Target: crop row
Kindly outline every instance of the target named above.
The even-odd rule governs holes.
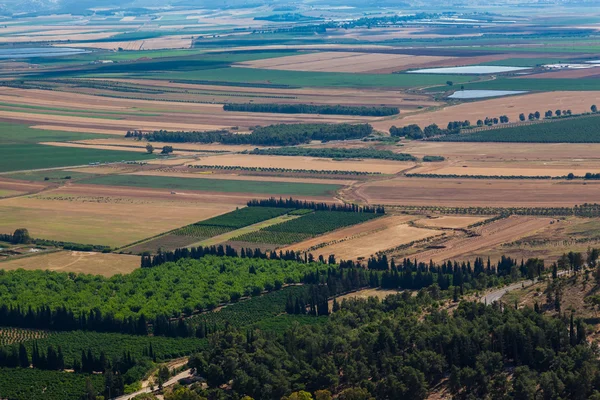
[[[380,214],[370,213],[355,213],[332,211],[316,211],[316,212],[304,215],[299,218],[290,220],[264,228],[256,232],[242,235],[232,239],[238,241],[242,241],[279,244],[291,244],[341,228],[358,224],[369,220],[378,217]]]
[[[40,339],[44,338],[48,336],[48,331],[27,329],[15,328],[7,327],[9,328],[0,328],[0,346],[10,345],[15,343],[19,343],[32,340]]]
[[[96,392],[103,392],[104,388],[104,377],[100,375],[88,375],[57,371],[48,371],[39,369],[7,368],[0,368],[0,397],[4,399],[19,400],[78,400],[82,398],[85,393],[86,387],[86,381],[88,380]]]

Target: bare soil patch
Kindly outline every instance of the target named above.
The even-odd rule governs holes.
[[[438,216],[440,217],[435,217],[420,219],[417,224],[420,226],[438,228],[451,228],[449,229],[465,228],[471,225],[485,220],[485,217],[454,216]]]
[[[68,251],[60,251],[39,255],[19,258],[0,263],[0,269],[7,270],[13,270],[21,268],[28,270],[47,270],[61,272],[69,272],[101,275],[108,277],[118,274],[128,274],[140,267],[140,261],[139,257],[135,256],[119,254],[88,252]]]

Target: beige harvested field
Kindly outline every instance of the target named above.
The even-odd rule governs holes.
[[[346,52],[319,52],[314,53],[251,61],[238,63],[237,66],[253,68],[297,71],[371,73],[397,71],[420,67],[424,64],[445,60],[450,57],[426,56],[419,56],[396,54]]]
[[[547,110],[570,109],[575,113],[588,112],[591,104],[600,103],[600,91],[583,91],[579,92],[564,91],[560,92],[527,94],[463,103],[458,105],[445,107],[429,112],[415,113],[399,119],[378,121],[373,123],[374,128],[387,132],[392,125],[401,126],[412,124],[417,124],[423,127],[435,123],[441,126],[447,126],[448,122],[459,120],[469,120],[473,124],[479,119],[484,119],[488,117],[496,117],[503,114],[508,116],[511,121],[518,121],[519,114],[538,111],[542,113]]]
[[[191,163],[193,165],[207,165],[232,166],[272,168],[280,168],[306,170],[330,170],[353,171],[367,172],[371,173],[378,172],[385,174],[394,174],[414,166],[413,162],[406,162],[382,160],[351,160],[335,161],[332,159],[305,157],[283,156],[241,155],[240,154],[232,155],[223,155],[203,157],[198,161]]]
[[[534,217],[511,216],[511,217],[490,223],[474,229],[478,236],[468,237],[463,236],[452,238],[442,244],[445,248],[439,248],[428,250],[415,254],[411,254],[411,258],[415,258],[421,261],[430,261],[439,262],[450,259],[455,259],[465,254],[495,247],[505,243],[509,243],[520,238],[550,227],[552,219],[548,218]]]
[[[33,34],[9,36],[0,36],[0,43],[18,43],[41,42],[64,42],[54,45],[58,46],[73,47],[73,43],[65,43],[69,38],[69,36],[73,37],[73,40],[98,40],[107,38],[113,36],[115,32],[101,32],[99,33],[75,34],[66,36],[61,34],[51,35],[41,35]]]
[[[535,162],[539,165],[570,165],[576,167],[583,162],[587,163],[600,162],[600,144],[578,144],[556,143],[552,144],[540,143],[468,143],[434,142],[411,141],[404,145],[400,150],[419,157],[426,155],[441,155],[452,161],[473,161],[494,163],[496,165],[507,163],[506,166],[517,163],[519,168]]]
[[[585,203],[597,203],[600,196],[600,182],[539,180],[537,181],[529,180],[463,179],[455,178],[442,179],[430,178],[396,178],[389,180],[371,182],[358,186],[347,195],[348,198],[374,204],[423,206],[449,206],[466,207],[471,206],[494,207],[553,207],[572,206]]]
[[[427,238],[433,237],[441,234],[439,231],[413,227],[406,224],[396,224],[390,221],[390,226],[377,231],[345,240],[311,251],[316,256],[322,255],[326,258],[332,254],[341,259],[351,259],[366,258],[379,252],[392,249],[401,245]]]
[[[418,220],[418,225],[420,226],[438,228],[449,228],[454,229],[465,228],[471,225],[485,220],[485,217],[454,216],[441,216],[437,217],[433,217]]]
[[[18,269],[33,270],[47,270],[59,272],[69,272],[90,274],[108,277],[118,274],[128,274],[140,267],[140,259],[138,256],[119,254],[90,252],[68,251],[60,251],[58,252],[48,253],[35,256],[22,257],[3,262],[0,262],[0,269],[5,270],[14,270]]]
[[[33,237],[74,242],[78,243],[114,246],[121,246],[182,226],[233,210],[239,203],[216,198],[214,202],[207,198],[199,199],[192,196],[169,196],[168,191],[155,193],[131,190],[127,188],[121,190],[107,191],[100,187],[71,185],[60,189],[45,192],[32,196],[0,200],[0,232],[11,232],[18,228],[26,227]]]
[[[310,251],[314,256],[322,255],[327,258],[331,253],[340,259],[350,259],[365,258],[378,252],[394,248],[400,245],[441,234],[434,230],[408,226],[407,222],[417,218],[416,216],[403,216],[390,216],[377,219],[358,225],[338,230],[334,232],[304,241],[287,247],[281,250],[291,250]]]
[[[577,176],[582,176],[589,172],[596,173],[600,172],[600,160],[593,162],[575,162],[562,166],[558,163],[543,163],[525,162],[500,165],[494,165],[493,163],[471,162],[461,162],[460,165],[453,164],[439,165],[425,165],[410,171],[412,173],[469,176],[545,176],[558,177],[567,175],[572,172]]]
[[[89,148],[103,150],[123,151],[128,152],[136,151],[136,148],[131,148],[122,146],[108,145],[91,144],[87,144],[68,142],[40,142],[39,144],[43,145],[59,147],[76,148]],[[176,153],[181,154],[179,153],[188,154],[184,152],[178,152]],[[146,150],[138,149],[141,151],[146,152]]]

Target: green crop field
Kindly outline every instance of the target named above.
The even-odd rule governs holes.
[[[186,178],[151,176],[127,175],[112,175],[95,177],[85,181],[86,184],[125,186],[179,190],[190,190],[233,193],[231,192],[246,193],[303,196],[327,196],[332,195],[342,186],[331,184],[295,183],[285,182],[257,181],[195,178]]]
[[[439,138],[438,141],[468,142],[507,142],[540,143],[600,143],[600,115],[576,117],[538,124],[495,129],[474,133],[467,133],[459,135],[451,135]]]
[[[32,143],[46,142],[55,141],[53,142],[80,140],[92,139],[106,137],[106,135],[74,132],[68,132],[49,130],[35,129],[23,124],[10,123],[6,122],[0,122],[0,144],[4,145],[7,144]]]
[[[461,84],[471,81],[474,77],[455,75],[418,74],[361,74],[349,73],[292,71],[229,67],[197,70],[191,71],[157,72],[135,73],[136,71],[109,75],[95,73],[85,76],[99,78],[109,76],[132,77],[152,79],[182,80],[189,81],[209,81],[243,83],[266,83],[282,85],[321,87],[414,87],[434,85],[444,85],[448,80],[456,84]]]
[[[0,172],[27,170],[84,165],[93,162],[118,162],[124,160],[129,161],[150,159],[156,157],[139,152],[137,153],[133,152],[61,147],[35,144],[8,144],[0,147]]]
[[[379,216],[382,214],[327,211],[317,211],[298,218],[264,228],[256,232],[242,235],[232,239],[235,241],[243,241],[259,243],[270,243],[282,245],[294,243],[322,234],[341,228],[362,223]]]

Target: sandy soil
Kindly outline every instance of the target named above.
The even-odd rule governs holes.
[[[458,105],[444,107],[434,111],[411,114],[399,119],[377,121],[372,124],[378,130],[388,131],[392,125],[401,126],[412,124],[417,124],[423,127],[435,123],[442,127],[447,126],[448,122],[459,120],[468,120],[474,125],[478,119],[485,119],[485,117],[497,117],[501,115],[507,115],[511,121],[518,121],[519,114],[538,111],[542,113],[547,110],[570,109],[575,113],[588,112],[591,104],[600,103],[600,91],[574,92],[562,91],[564,92],[538,93],[521,95],[464,103]]]
[[[406,162],[382,160],[353,160],[335,161],[331,159],[304,157],[283,156],[237,155],[225,155],[202,157],[199,161],[191,163],[194,165],[211,165],[252,167],[275,168],[305,169],[312,170],[335,170],[369,172],[378,172],[386,174],[394,174],[413,166],[413,162]]]
[[[483,217],[454,216],[440,216],[437,217],[421,219],[417,222],[419,226],[441,228],[465,228],[470,225],[483,221],[487,218]]]
[[[61,272],[70,272],[91,274],[109,277],[118,274],[127,274],[138,268],[140,264],[140,260],[138,256],[120,254],[70,251],[61,251],[41,255],[19,258],[0,263],[0,269],[7,270],[13,270],[21,268],[27,270],[47,270]]]
[[[446,248],[428,250],[415,254],[411,254],[411,258],[415,258],[421,261],[427,261],[432,260],[437,263],[449,259],[454,259],[468,253],[478,250],[495,247],[503,243],[507,243],[545,228],[549,227],[552,219],[547,218],[512,216],[511,217],[501,220],[479,227],[474,230],[480,236],[468,237],[455,237],[443,243]]]
[[[494,207],[551,207],[572,206],[585,203],[596,203],[600,197],[600,183],[576,181],[524,180],[511,180],[507,181],[499,180],[467,179],[399,178],[389,180],[370,182],[358,187],[348,196],[372,204],[431,206],[429,205],[466,207],[471,206]]]
[[[398,54],[365,53],[353,52],[320,52],[316,53],[244,62],[236,65],[240,66],[254,68],[299,71],[318,71],[364,73],[376,73],[382,70],[386,72],[390,70],[402,70],[419,67],[428,63],[445,60],[449,57],[423,56],[417,56]]]

